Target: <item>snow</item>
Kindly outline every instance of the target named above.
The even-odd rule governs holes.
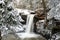
[[[52,8],[57,6],[60,2],[60,0],[48,0],[48,4],[47,4],[49,8]]]
[[[17,26],[12,27],[14,26],[9,26],[12,28],[9,28],[15,31],[15,32],[24,31],[23,27],[22,27],[19,25]]]
[[[0,4],[5,4],[4,1],[0,1]]]
[[[27,15],[31,13],[31,12],[35,12],[27,9],[21,9],[15,8],[16,11],[19,11],[17,12],[23,15]]]
[[[50,19],[54,17],[56,19],[60,20],[60,4],[56,5],[58,6],[52,8],[47,14],[47,19]]]
[[[33,24],[32,25],[33,22],[34,14],[29,14],[31,15],[26,15],[28,16],[27,19],[26,27],[26,31],[22,33],[16,33],[17,36],[22,39],[27,38],[37,38],[41,36],[33,33],[31,32],[34,30],[31,29]]]
[[[30,14],[30,12],[33,12],[34,11],[26,10],[26,9],[24,10],[24,9],[15,9],[9,12],[8,12],[8,15],[7,15],[8,19],[10,15],[14,16],[14,18],[12,18],[13,19],[13,21],[16,21],[17,22],[17,25],[12,24],[12,25],[6,24],[9,25],[8,27],[6,26],[5,30],[7,29],[8,31],[4,31],[4,28],[3,31],[2,31],[3,33],[2,33],[2,36],[6,35],[12,32],[12,33],[15,32],[15,34],[18,32],[18,33],[21,33],[22,31],[26,31],[24,30],[24,27],[26,28],[26,25],[25,26],[23,24],[20,23],[22,21],[25,21],[21,18],[21,15],[19,15],[19,13],[24,12],[24,15],[27,15]],[[18,36],[21,36],[17,34]],[[8,30],[7,28],[9,28]],[[23,10],[21,11],[21,10]],[[16,14],[16,13],[18,13]],[[9,30],[11,30],[9,31]],[[31,20],[31,19],[30,19]]]
[[[3,14],[4,10],[3,7],[1,10],[0,8],[0,10]]]
[[[1,29],[2,33],[1,36],[8,34],[8,31],[7,33],[8,29],[6,26],[2,26]]]
[[[14,9],[14,5],[13,2],[9,2],[11,3],[8,3],[7,7],[13,7]]]

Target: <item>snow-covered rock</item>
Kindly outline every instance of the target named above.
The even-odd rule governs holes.
[[[50,19],[54,17],[56,19],[60,20],[60,2],[57,6],[52,8],[47,14],[47,19]]]
[[[60,2],[60,0],[48,0],[48,3],[47,4],[49,8],[52,8],[57,6]]]
[[[5,4],[4,1],[0,1],[0,4]]]
[[[26,9],[20,9],[16,8],[13,10],[16,10],[19,14],[26,15],[31,14],[32,11],[34,14],[34,11]]]
[[[17,26],[12,27],[14,26],[10,26],[10,29],[14,31],[15,33],[18,32],[19,32],[19,33],[24,31],[24,30],[23,26],[19,25],[15,25]]]

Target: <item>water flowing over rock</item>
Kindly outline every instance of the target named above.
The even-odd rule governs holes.
[[[26,31],[24,30],[24,27],[23,27],[24,25],[19,22],[24,22],[24,20],[21,18],[20,12],[22,14],[26,15],[27,14],[27,15],[30,14],[31,11],[30,10],[25,10],[25,9],[14,9],[14,10],[8,12],[8,14],[6,15],[6,18],[9,18],[8,20],[6,20],[4,19],[4,20],[6,22],[6,21],[10,23],[5,24],[5,27],[8,28],[8,30],[10,30],[11,32],[9,32],[9,33],[13,33],[13,32],[15,33],[18,32],[19,33],[20,32]],[[6,34],[3,34],[3,32],[2,32],[2,35],[6,35]],[[3,29],[4,23],[2,27]],[[12,22],[14,21],[15,23]],[[7,31],[5,31],[6,33]],[[12,19],[9,19],[12,18]],[[9,17],[11,17],[9,18]],[[16,14],[17,13],[17,14]],[[10,20],[11,20],[11,21]],[[10,22],[9,21],[10,21]],[[5,29],[6,30],[6,29]],[[3,30],[4,31],[4,30]],[[8,34],[8,33],[7,34]]]
[[[42,0],[9,0],[9,1],[7,0],[7,5],[5,1],[1,1],[0,4],[2,3],[3,5],[5,5],[5,6],[3,6],[3,8],[2,9],[0,9],[1,14],[0,14],[0,23],[1,25],[0,26],[1,26],[1,30],[2,30],[2,36],[5,36],[9,34],[12,34],[15,35],[16,37],[19,37],[19,40],[40,40],[41,39],[41,40],[45,40],[45,38],[40,35],[39,35],[32,32],[33,31],[33,28],[34,26],[33,25],[34,23],[33,23],[33,19],[35,15],[34,14],[31,14],[31,12],[34,12],[36,9],[42,8],[44,6],[42,5]],[[47,8],[49,7],[50,8],[52,9],[48,12],[47,19],[50,19],[54,17],[56,19],[60,20],[60,14],[59,14],[60,7],[59,7],[60,5],[59,3],[60,1],[59,0],[54,0],[54,1],[53,0],[50,0],[48,1]],[[24,22],[24,20],[21,18],[21,15],[27,15],[27,22],[25,26],[26,26],[24,30],[24,25],[21,22]],[[41,23],[41,29],[43,29],[43,27],[42,26],[44,25],[44,23]],[[39,22],[44,22],[44,20],[40,20]],[[57,5],[58,3],[59,5]],[[45,0],[46,3],[46,0]],[[21,8],[21,9],[18,9]],[[31,10],[34,10],[34,11]],[[14,1],[12,2],[12,1]],[[13,3],[15,3],[13,4]],[[15,7],[17,7],[15,8]],[[28,9],[30,9],[28,10]],[[6,7],[5,6],[6,6]],[[59,15],[59,16],[58,16]],[[39,28],[40,29],[40,28]],[[40,32],[40,31],[39,32]]]
[[[36,40],[41,40],[39,39],[44,40],[46,39],[44,38],[40,35],[33,33],[33,29],[32,31],[33,25],[32,27],[33,23],[34,14],[29,14],[27,17],[26,30],[24,33],[16,33],[20,38],[22,40],[33,40],[31,39]]]

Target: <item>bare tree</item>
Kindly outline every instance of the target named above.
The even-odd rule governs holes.
[[[46,8],[46,4],[44,0],[42,0],[43,8],[44,8],[45,20],[45,29],[47,25],[47,17]]]

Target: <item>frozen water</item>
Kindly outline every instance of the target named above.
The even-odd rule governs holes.
[[[23,15],[27,15],[31,13],[31,12],[35,12],[27,9],[21,9],[15,8],[16,11],[19,11],[17,12]]]
[[[14,26],[10,26],[10,30],[11,29],[15,32],[19,32],[24,31],[23,27],[20,25],[15,25],[17,26],[12,27]]]
[[[0,1],[0,4],[5,4],[4,1]]]

